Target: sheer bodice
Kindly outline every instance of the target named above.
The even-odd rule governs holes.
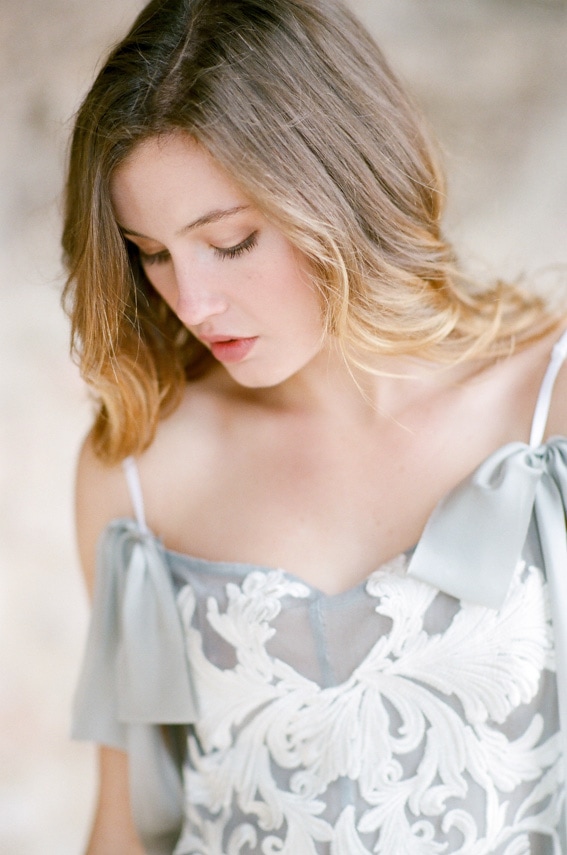
[[[539,397],[531,443],[511,443],[493,454],[438,505],[415,548],[377,569],[363,584],[338,596],[327,596],[281,569],[200,560],[167,550],[146,527],[134,462],[126,466],[138,519],[113,521],[101,539],[92,625],[76,705],[76,734],[129,750],[135,817],[148,852],[181,855],[341,855],[462,853],[468,855],[557,855],[565,849],[564,797],[567,634],[562,617],[567,606],[567,551],[565,533],[567,497],[567,438],[542,439],[553,380],[567,348],[565,336],[558,345]]]

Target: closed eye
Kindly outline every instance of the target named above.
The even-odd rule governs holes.
[[[165,250],[155,253],[145,253],[139,248],[139,255],[141,262],[145,265],[160,264],[165,263],[170,260],[170,256],[169,251]]]
[[[216,256],[222,259],[235,259],[246,252],[251,250],[256,246],[258,239],[258,232],[255,231],[240,243],[234,246],[225,248],[217,247],[212,247]],[[163,250],[156,253],[146,253],[138,247],[139,257],[142,263],[147,266],[157,264],[163,264],[169,262],[171,257],[169,251]]]
[[[256,246],[258,239],[258,232],[254,231],[250,236],[240,243],[232,247],[224,248],[214,247],[214,251],[217,256],[222,259],[235,259],[246,252],[251,250]]]

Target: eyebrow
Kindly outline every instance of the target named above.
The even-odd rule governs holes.
[[[213,210],[207,213],[186,225],[181,228],[177,233],[178,236],[208,224],[213,223],[234,215],[249,208],[249,205],[241,205],[226,209],[219,209]],[[119,224],[118,225],[123,234],[145,239],[152,240],[148,236],[144,235]]]

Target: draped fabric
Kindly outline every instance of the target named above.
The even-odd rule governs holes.
[[[262,648],[257,637],[252,646],[258,661],[238,647],[236,637],[244,619],[254,626],[253,608],[272,609],[275,620],[284,594],[265,594],[265,582],[275,570],[200,562],[193,586],[179,565],[191,558],[170,553],[148,532],[142,532],[134,521],[123,520],[109,525],[100,545],[92,621],[75,708],[75,736],[126,749],[130,752],[134,810],[148,853],[172,852],[172,842],[183,828],[181,853],[224,853],[225,838],[205,845],[190,827],[199,825],[190,796],[202,801],[205,777],[195,772],[207,760],[206,738],[214,712],[206,687],[216,681],[228,704],[231,687],[247,686],[244,707],[255,690],[263,699],[257,710],[277,699],[264,689],[276,685],[268,638],[276,629],[263,617],[255,629],[262,634]],[[541,662],[538,667],[556,672],[562,735],[555,751],[565,756],[564,736],[567,732],[567,633],[563,617],[567,604],[567,545],[564,522],[567,503],[567,440],[558,437],[536,447],[514,442],[495,452],[438,505],[427,524],[420,541],[393,574],[433,596],[439,592],[459,603],[461,612],[480,606],[488,628],[491,614],[504,614],[511,588],[529,584],[517,568],[526,567],[525,548],[530,530],[541,548],[539,563],[544,571],[553,622],[555,666]],[[314,824],[309,833],[298,820],[305,852],[330,852],[341,855],[368,851],[362,829],[371,827],[368,810],[355,828],[353,816],[343,810],[336,823]],[[175,763],[158,725],[184,724],[189,732],[188,752],[194,755],[184,772],[190,795],[184,799],[180,765]],[[201,625],[210,624],[224,644],[222,668],[210,665],[194,620],[197,579],[204,580]],[[228,826],[234,852],[256,851],[250,841],[259,839],[248,821]],[[286,596],[310,600],[316,592],[284,574],[277,584],[291,587]],[[224,601],[206,586],[221,568],[229,573],[222,581],[229,600]],[[311,643],[305,636],[286,640],[287,647],[301,646],[292,656],[296,665]],[[369,598],[378,577],[374,574],[366,585],[348,594]],[[227,629],[233,602],[246,604],[231,629]],[[347,765],[340,774],[343,780],[356,780],[356,773]],[[417,596],[409,587],[396,589],[396,597]],[[219,756],[220,744],[210,735],[212,756]],[[431,847],[415,852],[462,851],[436,849],[433,837]],[[235,782],[230,798],[244,799]],[[234,648],[234,663],[226,651],[227,638]],[[534,710],[532,717],[546,717],[550,710]],[[340,676],[339,685],[347,687],[349,671]],[[289,830],[293,815],[282,808]],[[548,796],[558,816],[558,797]],[[368,654],[353,666],[368,665]],[[253,670],[241,685],[246,665]],[[288,681],[296,673],[288,661]],[[384,586],[384,568],[380,568],[380,586]],[[384,625],[374,643],[387,634]],[[554,738],[548,733],[547,752]],[[234,733],[238,717],[229,724]],[[199,709],[203,697],[208,708]],[[227,811],[227,804],[214,809]]]
[[[74,709],[74,735],[128,751],[134,819],[148,855],[392,855],[525,855],[560,855],[567,850],[565,795],[567,744],[567,437],[542,442],[555,380],[567,354],[567,332],[554,347],[536,405],[529,444],[514,441],[493,453],[436,506],[416,547],[377,569],[362,585],[331,598],[281,569],[208,561],[167,551],[146,527],[135,461],[128,459],[124,465],[137,520],[114,520],[100,538],[92,618]]]
[[[159,725],[192,722],[196,714],[189,667],[184,651],[184,641],[171,579],[157,545],[151,535],[142,533],[132,520],[109,526],[99,544],[93,609],[82,670],[75,697],[73,736],[128,751],[132,806],[137,827],[149,853],[153,855],[171,855],[182,819],[182,786],[179,765],[168,749]]]

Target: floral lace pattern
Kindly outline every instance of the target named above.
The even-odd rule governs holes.
[[[328,598],[282,571],[253,570],[223,585],[223,597],[208,595],[200,602],[191,583],[180,588],[178,599],[199,705],[199,720],[189,731],[185,769],[186,821],[175,855],[436,855],[441,852],[465,855],[557,855],[561,852],[562,778],[552,636],[546,584],[539,568],[520,563],[506,601],[500,611],[458,601],[405,574],[407,560],[404,555],[374,573],[362,587],[342,598]],[[340,665],[341,679],[333,679],[333,659],[343,647],[347,658],[357,655],[359,636],[366,636],[366,649],[352,665]],[[334,620],[343,628],[338,648],[331,650],[324,634]],[[223,654],[215,660],[210,651],[217,646]],[[349,611],[356,600],[365,612]],[[314,679],[317,663],[324,678]]]

